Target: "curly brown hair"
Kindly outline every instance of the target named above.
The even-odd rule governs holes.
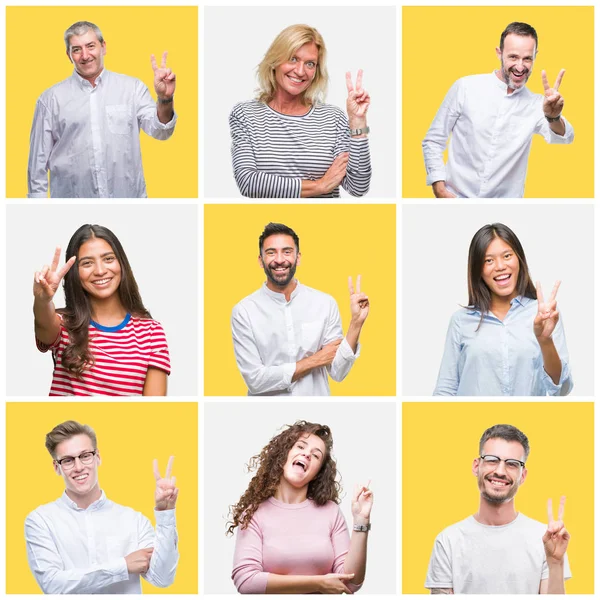
[[[326,451],[321,468],[315,478],[309,483],[307,497],[320,506],[332,501],[339,505],[341,486],[337,479],[338,474],[335,460],[332,455],[333,441],[331,430],[328,426],[298,420],[294,425],[285,425],[286,429],[272,438],[259,454],[252,457],[247,465],[248,471],[257,470],[247,489],[236,504],[230,506],[231,521],[228,522],[227,534],[233,534],[235,528],[239,526],[243,529],[247,528],[254,514],[261,503],[274,495],[279,485],[289,451],[300,438],[307,435],[314,434],[324,442]]]

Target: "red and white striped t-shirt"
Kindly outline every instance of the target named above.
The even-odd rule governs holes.
[[[115,327],[106,327],[91,321],[89,328],[89,347],[95,359],[95,363],[84,372],[81,379],[76,378],[62,366],[62,354],[69,341],[69,335],[61,320],[60,334],[52,345],[48,346],[36,339],[37,347],[41,352],[52,351],[55,364],[50,392],[49,396],[85,396],[98,395],[123,396],[142,395],[148,367],[155,367],[170,374],[170,359],[165,333],[160,323],[151,319],[141,319],[127,314],[123,322]]]

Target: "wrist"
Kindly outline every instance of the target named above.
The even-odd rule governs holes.
[[[564,556],[559,559],[557,559],[549,557],[546,558],[548,566],[550,570],[561,569],[561,571],[564,567]]]
[[[360,118],[356,117],[350,117],[349,120],[349,128],[352,129],[363,129],[367,127],[367,122],[365,117]]]
[[[174,95],[168,96],[161,96],[157,95],[157,102],[160,104],[170,104],[172,103],[174,99]]]
[[[365,527],[370,526],[370,517],[366,517],[358,515],[354,515],[356,516],[353,516],[353,526]]]
[[[539,336],[539,338],[536,334],[536,338],[541,348],[550,348],[554,346],[554,343],[552,337],[545,337]]]

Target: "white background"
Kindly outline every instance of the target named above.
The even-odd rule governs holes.
[[[364,70],[363,87],[370,92],[371,102],[367,118],[371,131],[369,135],[373,174],[368,198],[395,196],[396,172],[400,167],[396,157],[396,121],[399,110],[396,100],[397,57],[396,46],[396,13],[394,7],[371,7],[367,10],[357,7],[237,7],[233,8],[205,7],[204,45],[212,51],[204,57],[204,145],[205,151],[204,192],[206,197],[241,197],[233,176],[230,150],[231,142],[228,118],[235,103],[252,99],[257,88],[256,69],[273,40],[287,26],[302,23],[315,27],[323,36],[327,50],[327,67],[329,74],[329,89],[326,101],[345,110],[347,93],[344,73],[351,70],[354,82],[359,68]],[[341,195],[349,196],[342,188]]]
[[[42,354],[36,349],[33,325],[33,297],[32,290],[34,273],[52,261],[56,245],[61,247],[61,267],[64,263],[64,252],[73,233],[82,225],[87,223],[103,225],[112,231],[120,241],[128,258],[145,306],[165,330],[169,347],[172,373],[168,379],[168,396],[188,396],[197,394],[197,349],[197,207],[193,205],[146,205],[121,203],[100,206],[92,204],[47,205],[43,204],[11,205],[7,207],[7,324],[6,329],[7,361],[7,394],[13,396],[47,396],[50,389],[53,366],[50,352]],[[57,308],[65,307],[62,285],[53,300]]]
[[[476,231],[486,224],[500,222],[510,227],[521,241],[533,281],[540,280],[545,297],[549,296],[555,281],[562,281],[557,297],[559,311],[564,325],[574,384],[571,396],[592,396],[594,387],[594,260],[593,207],[589,205],[549,205],[531,204],[509,205],[404,205],[403,210],[402,245],[403,253],[403,332],[403,379],[402,392],[404,396],[432,395],[437,378],[450,317],[460,306],[468,304],[467,277],[468,246]]]
[[[369,535],[366,581],[360,593],[394,593],[398,563],[395,550],[397,517],[399,513],[396,497],[396,480],[399,475],[396,451],[396,407],[394,403],[314,402],[295,403],[278,401],[269,403],[221,403],[206,402],[204,413],[204,499],[204,540],[205,560],[204,593],[236,593],[231,577],[235,537],[225,536],[230,505],[238,501],[253,475],[246,472],[245,466],[250,458],[259,453],[269,440],[280,432],[282,426],[301,420],[325,424],[331,428],[334,442],[333,454],[342,478],[343,491],[341,508],[350,529],[352,525],[350,503],[355,483],[367,484],[370,478],[374,501],[371,518],[373,528]]]

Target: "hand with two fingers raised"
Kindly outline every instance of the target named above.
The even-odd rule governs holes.
[[[356,84],[353,84],[351,72],[346,72],[346,84],[348,93],[346,106],[350,127],[352,129],[357,129],[366,127],[366,115],[370,105],[370,98],[369,94],[362,86],[363,70],[359,69],[357,75]]]
[[[552,499],[548,500],[547,508],[548,512],[548,528],[542,539],[546,556],[547,563],[563,564],[564,558],[570,538],[570,535],[566,529],[563,520],[566,497],[562,496],[560,500],[558,511],[557,520],[554,521],[552,503]]]
[[[157,96],[162,100],[168,100],[172,98],[175,91],[176,81],[176,77],[172,70],[166,66],[168,52],[166,50],[162,56],[161,64],[158,68],[155,55],[151,54],[151,63],[154,73],[154,85]]]
[[[57,246],[55,252],[51,266],[46,265],[39,271],[34,274],[33,292],[35,300],[47,303],[51,302],[58,289],[61,281],[76,261],[76,257],[71,257],[59,270],[60,255],[61,249]]]
[[[355,485],[354,492],[353,492],[351,509],[355,525],[367,525],[370,521],[370,516],[373,504],[373,493],[369,488],[369,483],[367,486],[361,485]]]
[[[362,325],[368,316],[370,305],[368,296],[361,292],[361,275],[358,275],[356,283],[356,292],[353,283],[353,278],[349,275],[348,284],[350,295],[351,320],[355,323]]]
[[[164,479],[160,474],[157,459],[154,459],[153,464],[154,475],[156,480],[155,501],[155,508],[160,511],[163,510],[170,510],[174,509],[178,497],[179,489],[175,487],[175,477],[171,473],[174,457],[170,456],[168,463]]]
[[[556,297],[561,281],[556,281],[551,294],[549,301],[545,302],[540,282],[536,282],[536,288],[538,304],[538,311],[534,319],[533,327],[536,338],[540,341],[546,341],[550,339],[559,319],[559,313],[557,309],[557,304]]]
[[[545,116],[551,118],[555,118],[560,116],[562,112],[564,104],[564,100],[558,90],[566,70],[562,68],[558,75],[553,87],[550,87],[545,70],[541,70],[542,81],[544,89],[543,111]]]

